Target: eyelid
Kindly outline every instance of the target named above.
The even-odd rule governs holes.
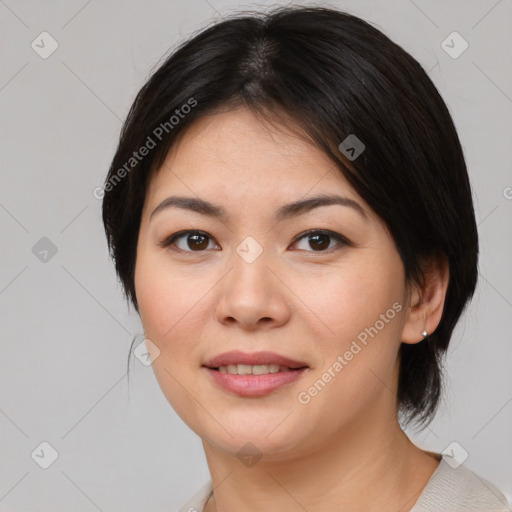
[[[318,254],[328,253],[336,249],[340,246],[353,246],[354,244],[344,236],[336,232],[330,230],[318,228],[314,228],[303,232],[296,236],[290,245],[294,245],[301,240],[309,235],[318,234],[323,234],[339,241],[338,245],[330,249],[322,251],[304,251]],[[166,248],[174,244],[176,240],[186,235],[195,234],[203,235],[216,243],[215,239],[211,235],[204,231],[195,229],[197,230],[186,230],[178,231],[157,244],[162,248]],[[187,253],[199,253],[206,252],[206,250],[200,251],[190,251],[177,248],[176,251]]]

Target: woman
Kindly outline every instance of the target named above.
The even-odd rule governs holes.
[[[509,507],[500,491],[452,458],[420,449],[405,434],[402,426],[414,423],[424,427],[434,416],[442,391],[440,364],[455,325],[477,286],[478,236],[464,155],[448,109],[420,64],[385,35],[357,17],[330,8],[279,8],[268,14],[244,14],[216,23],[180,46],[152,76],[139,93],[128,115],[104,188],[103,216],[109,247],[126,294],[141,317],[150,358],[162,392],[185,423],[201,437],[212,479],[182,510],[220,511],[343,510],[387,511],[462,510],[506,511]]]

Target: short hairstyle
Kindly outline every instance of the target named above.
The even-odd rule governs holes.
[[[478,240],[471,190],[462,148],[448,108],[422,66],[402,48],[367,22],[351,14],[330,8],[293,6],[276,8],[267,12],[243,11],[208,26],[177,47],[156,70],[137,94],[122,129],[118,146],[105,181],[102,212],[108,247],[125,294],[138,312],[134,275],[137,243],[143,205],[150,177],[159,169],[176,137],[196,120],[207,115],[244,106],[262,118],[298,129],[326,154],[357,192],[384,222],[394,241],[404,266],[407,283],[424,284],[426,264],[434,258],[446,258],[450,276],[442,317],[437,328],[428,339],[416,344],[402,343],[399,351],[400,365],[397,399],[398,411],[405,422],[430,423],[438,406],[442,389],[442,363],[455,325],[474,292],[477,280]],[[348,168],[338,145],[350,135],[355,135],[366,147]]]

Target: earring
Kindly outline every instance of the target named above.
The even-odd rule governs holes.
[[[421,334],[424,338],[428,337],[428,332],[425,330],[424,329],[421,333]]]

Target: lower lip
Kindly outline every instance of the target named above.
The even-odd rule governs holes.
[[[306,368],[284,372],[271,373],[264,375],[237,375],[226,373],[221,373],[220,371],[205,367],[205,370],[209,373],[216,383],[226,390],[242,396],[263,396],[285,385],[296,381],[303,375],[308,368]]]

